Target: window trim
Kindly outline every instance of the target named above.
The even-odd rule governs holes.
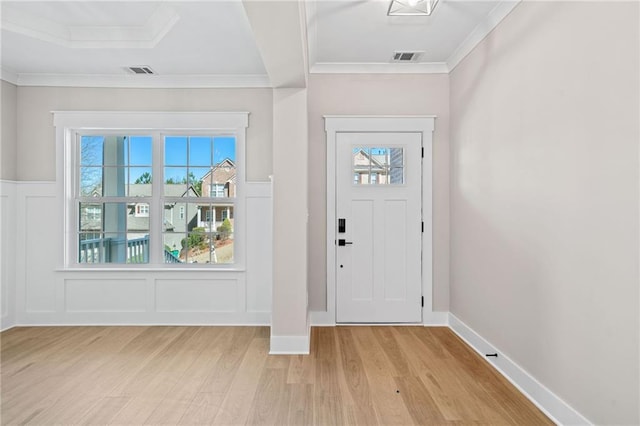
[[[249,112],[142,112],[62,111],[53,111],[56,134],[56,158],[58,191],[63,222],[61,239],[64,247],[60,252],[58,261],[62,270],[148,270],[178,269],[183,271],[207,269],[213,271],[246,270],[246,214],[244,194],[246,181],[245,160],[246,129],[248,125]],[[235,251],[233,264],[190,264],[182,266],[160,263],[132,264],[82,264],[77,262],[78,241],[76,228],[75,195],[77,176],[78,133],[114,132],[141,133],[164,135],[175,133],[190,134],[234,135],[236,139],[236,184],[234,236]],[[150,230],[162,229],[163,217],[156,214],[150,217]],[[163,164],[163,149],[153,149],[153,164]],[[162,233],[156,232],[150,250],[163,246],[155,238],[162,238]],[[159,180],[154,178],[153,191],[161,190]],[[162,260],[157,253],[154,258]]]

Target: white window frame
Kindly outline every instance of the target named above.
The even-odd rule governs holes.
[[[246,269],[246,213],[244,193],[246,180],[245,175],[245,147],[249,113],[245,112],[106,112],[88,111],[84,112],[54,111],[54,125],[56,129],[56,158],[58,191],[63,220],[61,239],[64,245],[59,260],[62,269],[103,270],[144,270],[157,269],[202,270],[241,271]],[[234,263],[226,265],[220,264],[165,264],[162,240],[162,230],[163,214],[153,213],[150,217],[150,243],[149,264],[94,264],[78,263],[77,258],[79,243],[77,236],[77,213],[75,206],[75,196],[77,192],[78,133],[109,131],[130,134],[149,134],[154,136],[154,141],[169,133],[178,133],[186,135],[207,134],[216,135],[234,135],[236,139],[236,185],[234,233]],[[162,179],[153,179],[153,198],[160,197],[163,188]],[[163,165],[164,149],[155,149],[153,153],[153,164]],[[154,211],[159,207],[151,206],[149,210]]]

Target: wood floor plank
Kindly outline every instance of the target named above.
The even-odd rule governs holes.
[[[358,327],[352,331],[366,376],[371,387],[371,392],[376,414],[380,424],[398,425],[413,424],[412,418],[402,398],[397,392],[396,383],[391,373],[393,369],[390,361],[369,327]]]
[[[542,425],[553,423],[484,360],[447,328],[401,327],[346,327],[312,328],[310,356],[269,356],[269,327],[144,327],[56,327],[16,328],[0,334],[0,408],[1,424],[108,424],[341,425],[351,424],[374,425],[462,425],[479,424]]]
[[[341,382],[345,387],[342,393],[343,397],[343,401],[347,398],[353,402],[350,407],[355,419],[355,423],[366,425],[377,423],[369,383],[363,365],[362,361],[354,343],[354,338],[352,334],[352,328],[342,327],[337,330],[338,334],[339,351],[341,363],[340,368],[343,373],[339,375],[343,379]]]
[[[269,351],[269,339],[265,338],[254,338],[247,350],[221,405],[220,409],[212,424],[222,425],[237,424],[245,424],[255,396],[261,374],[265,368],[266,360],[264,353]]]

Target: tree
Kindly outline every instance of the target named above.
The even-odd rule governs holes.
[[[150,184],[152,179],[151,175],[149,172],[145,172],[137,178],[134,183],[137,184]]]

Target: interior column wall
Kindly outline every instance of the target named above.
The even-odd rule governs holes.
[[[274,93],[273,196],[273,284],[271,334],[271,353],[309,353],[307,278],[307,144],[307,89],[275,89]]]

